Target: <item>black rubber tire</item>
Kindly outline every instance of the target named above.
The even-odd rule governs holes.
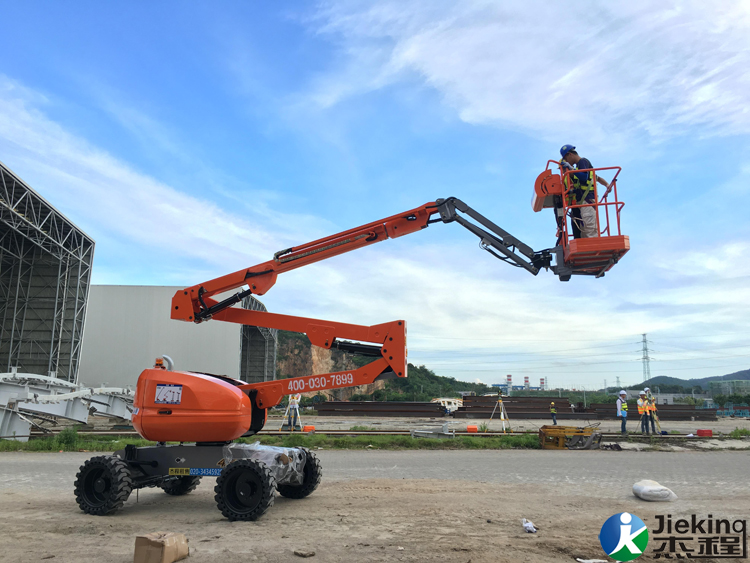
[[[320,462],[314,453],[305,448],[299,448],[305,452],[306,460],[303,470],[303,483],[300,485],[277,485],[277,491],[284,497],[292,499],[301,499],[310,495],[319,486],[322,476],[322,468]]]
[[[215,490],[215,498],[219,510],[229,521],[254,521],[264,514],[274,503],[275,495],[275,478],[264,463],[250,459],[240,459],[232,462],[225,467],[217,479]]]
[[[173,496],[181,496],[194,491],[201,481],[201,476],[182,476],[175,479],[174,478],[166,481],[159,486],[164,490],[164,492]]]
[[[97,456],[86,461],[80,468],[75,481],[75,496],[80,509],[86,513],[100,516],[110,514],[121,508],[133,490],[133,482],[130,470],[127,464],[117,456]]]

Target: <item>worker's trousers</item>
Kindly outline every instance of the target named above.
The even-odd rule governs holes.
[[[591,238],[599,236],[596,218],[597,220],[596,208],[592,206],[588,206],[580,208],[580,211],[582,224],[580,228],[582,238]]]
[[[626,426],[627,418],[625,417],[621,417],[621,432],[622,434],[626,434]]]
[[[556,414],[551,414],[551,415],[553,422],[554,425],[557,425],[556,416]]]
[[[643,413],[641,417],[641,430],[643,434],[648,434],[649,432],[649,427],[648,429],[649,421],[649,417],[648,413]]]

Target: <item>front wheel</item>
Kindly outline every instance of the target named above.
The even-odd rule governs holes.
[[[303,482],[299,485],[278,485],[277,490],[282,496],[293,499],[301,499],[307,497],[317,488],[321,481],[322,475],[322,468],[320,462],[314,453],[305,448],[300,448],[305,452],[306,459],[303,471]]]
[[[275,496],[275,480],[269,469],[264,463],[250,459],[240,459],[232,462],[223,469],[217,480],[215,488],[215,498],[218,508],[222,514],[231,521],[255,521],[261,516],[273,505]]]
[[[130,470],[127,464],[118,457],[114,456],[99,456],[87,460],[80,468],[75,481],[75,489],[76,500],[81,510],[91,515],[104,515],[109,514],[121,508],[134,488]]]

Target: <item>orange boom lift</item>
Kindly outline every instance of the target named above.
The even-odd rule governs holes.
[[[279,251],[266,262],[178,291],[172,299],[172,319],[198,323],[214,320],[305,333],[314,346],[337,349],[374,358],[369,364],[354,370],[250,384],[229,377],[173,370],[171,358],[158,359],[155,367],[144,370],[138,379],[132,421],[143,438],[157,442],[157,446],[136,448],[131,445],[111,456],[98,456],[84,463],[76,479],[76,498],[81,509],[90,514],[106,514],[119,509],[133,489],[157,486],[174,495],[192,491],[202,476],[217,476],[216,499],[219,509],[229,520],[255,520],[273,504],[274,490],[289,498],[302,498],[314,491],[321,479],[320,465],[314,454],[304,449],[254,447],[233,443],[238,437],[254,435],[264,427],[268,409],[279,404],[285,395],[370,384],[377,380],[407,377],[406,321],[398,320],[370,327],[252,310],[234,307],[250,294],[263,295],[277,282],[277,275],[391,238],[415,233],[437,222],[460,224],[480,238],[480,246],[501,260],[536,275],[543,267],[565,279],[582,268],[571,253],[571,263],[564,262],[566,245],[537,252],[456,198],[447,198],[303,245]],[[216,296],[239,290],[230,297],[218,301]]]

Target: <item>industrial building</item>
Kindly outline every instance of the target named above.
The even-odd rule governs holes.
[[[176,369],[225,375],[249,382],[269,381],[275,378],[277,330],[210,321],[198,324],[175,321],[170,318],[171,298],[183,287],[91,285],[78,382],[86,386],[104,385],[118,387],[134,386],[143,369],[153,366],[155,358],[166,354],[174,360]],[[250,296],[243,301],[243,307],[258,310],[266,310],[261,302]]]
[[[94,249],[94,241],[0,162],[0,373],[15,371],[49,376],[74,383],[78,371]]]

